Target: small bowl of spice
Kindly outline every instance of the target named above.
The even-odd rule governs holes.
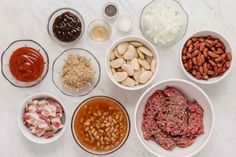
[[[103,8],[104,12],[104,16],[109,19],[115,19],[117,16],[119,9],[117,4],[113,2],[109,2],[105,4]]]
[[[10,44],[7,49],[3,52],[1,59],[1,68],[3,76],[13,85],[17,87],[25,88],[34,86],[38,84],[43,80],[46,75],[48,71],[49,61],[47,53],[43,47],[38,43],[32,40],[17,40]]]
[[[48,30],[50,37],[58,43],[63,45],[72,44],[81,39],[82,36],[84,31],[85,27],[84,21],[82,17],[76,10],[69,8],[62,8],[53,12],[49,18],[48,23]]]
[[[92,53],[85,49],[79,48],[70,48],[61,53],[55,60],[53,63],[52,72],[52,76],[53,82],[58,89],[63,93],[66,95],[71,96],[82,96],[87,94],[91,92],[97,85],[100,79],[101,68],[99,63],[95,56]]]
[[[72,117],[71,128],[74,139],[78,145],[86,151],[92,154],[98,155],[102,155],[109,154],[117,150],[124,145],[129,135],[130,129],[130,120],[127,112],[121,103],[112,98],[105,96],[95,96],[85,100],[76,108]]]

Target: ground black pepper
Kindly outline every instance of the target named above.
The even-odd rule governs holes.
[[[108,17],[112,17],[112,16],[116,15],[117,11],[117,10],[116,6],[109,4],[111,5],[107,5],[105,8],[105,13]]]

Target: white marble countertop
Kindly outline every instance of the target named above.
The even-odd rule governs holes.
[[[111,23],[113,31],[111,39],[105,43],[101,44],[97,44],[88,39],[86,31],[81,41],[74,46],[81,47],[91,50],[98,59],[102,67],[102,75],[101,80],[98,86],[93,92],[86,96],[77,98],[68,97],[62,94],[53,84],[51,80],[51,65],[53,61],[65,48],[57,44],[50,39],[46,27],[48,18],[51,13],[58,8],[65,7],[70,7],[79,11],[85,19],[86,27],[92,19],[102,18],[102,8],[106,0],[50,0],[45,1],[39,0],[0,0],[0,52],[2,53],[11,42],[18,39],[32,39],[38,42],[47,50],[50,60],[50,70],[43,82],[32,88],[26,89],[14,88],[1,74],[0,79],[0,127],[0,157],[66,157],[83,157],[92,156],[81,149],[74,141],[70,129],[70,125],[68,125],[65,133],[60,140],[48,145],[39,145],[32,143],[25,138],[18,129],[16,116],[21,102],[28,96],[34,93],[42,91],[51,93],[63,99],[64,103],[67,107],[70,118],[75,108],[80,102],[88,97],[95,95],[108,95],[122,102],[129,112],[132,124],[131,133],[128,140],[122,148],[109,156],[126,157],[124,156],[147,157],[153,156],[140,144],[133,127],[133,114],[135,105],[139,97],[144,90],[133,92],[128,92],[115,87],[109,80],[105,70],[104,57],[111,43],[124,35],[117,32],[115,22]],[[189,13],[189,25],[187,33],[183,39],[173,46],[164,50],[158,49],[160,56],[160,70],[158,75],[154,82],[170,78],[177,78],[188,79],[181,70],[180,63],[178,59],[180,49],[183,42],[189,35],[195,31],[204,29],[217,31],[223,34],[231,43],[232,49],[236,50],[236,22],[235,18],[236,12],[235,8],[236,4],[236,0],[181,0],[185,7]],[[236,138],[235,134],[236,130],[236,92],[235,83],[236,79],[235,66],[226,79],[217,84],[206,86],[199,85],[210,97],[214,105],[216,122],[212,138],[206,146],[196,157],[200,157],[204,156],[211,157],[231,157],[236,155]],[[141,35],[138,25],[139,16],[142,9],[150,0],[114,0],[120,6],[120,15],[131,15],[134,23],[132,31],[129,35]]]

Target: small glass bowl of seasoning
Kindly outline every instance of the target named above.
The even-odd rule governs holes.
[[[17,87],[25,88],[34,86],[38,84],[43,80],[46,75],[48,71],[49,63],[49,61],[47,53],[43,47],[38,43],[32,40],[17,40],[10,44],[7,49],[3,52],[1,59],[1,69],[4,77],[13,85]]]
[[[97,42],[103,42],[110,38],[111,32],[111,28],[109,23],[104,20],[100,19],[97,19],[93,21],[89,24],[88,29],[88,34],[91,39]]]
[[[117,4],[113,2],[109,2],[105,4],[103,8],[103,14],[106,18],[111,19],[115,19],[117,16],[119,9]]]
[[[73,44],[79,40],[80,40],[84,32],[85,28],[85,26],[84,21],[82,17],[76,10],[69,8],[62,8],[53,12],[49,18],[48,23],[48,30],[50,37],[58,43],[64,45]]]
[[[118,32],[125,33],[129,33],[132,29],[133,22],[130,16],[126,15],[124,15],[120,17],[119,16],[117,24],[117,29],[120,31]]]

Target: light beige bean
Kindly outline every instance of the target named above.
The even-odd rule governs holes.
[[[87,121],[83,124],[86,126],[89,126],[90,124],[91,123]]]
[[[106,142],[110,142],[110,138],[106,137],[104,137],[104,139]]]

